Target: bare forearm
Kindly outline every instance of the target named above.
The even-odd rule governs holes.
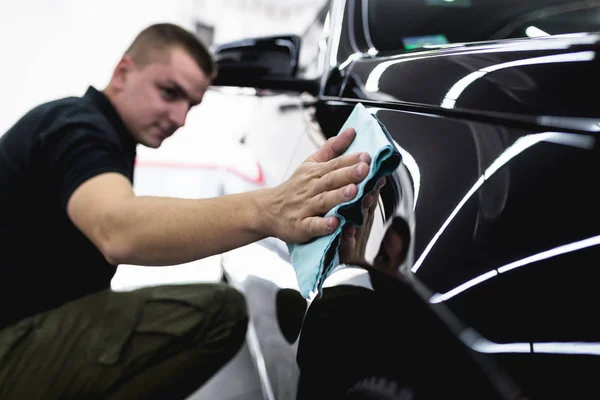
[[[133,197],[119,203],[105,218],[102,224],[102,235],[105,239],[105,255],[113,264],[130,264],[159,266],[179,264],[222,253],[258,240],[270,235],[265,221],[266,213],[261,210],[264,205],[265,194],[268,189],[264,190],[205,199],[181,199],[154,197]]]
[[[296,169],[290,178],[276,187],[215,198],[197,200],[153,197],[136,197],[128,179],[119,173],[103,173],[87,180],[74,191],[67,204],[67,212],[74,225],[94,243],[111,264],[166,265],[179,264],[222,253],[267,237],[272,236],[289,243],[301,243],[332,232],[340,225],[336,217],[322,217],[335,206],[354,197],[358,190],[356,184],[365,178],[369,170],[370,157],[365,153],[340,155],[349,145],[356,133],[350,129],[330,140]]]

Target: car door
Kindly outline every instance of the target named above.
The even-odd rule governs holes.
[[[332,73],[335,89],[325,95],[317,114],[332,133],[357,102],[361,102],[385,125],[403,154],[403,165],[409,177],[401,189],[412,194],[411,206],[400,214],[412,223],[411,251],[414,256],[401,267],[408,278],[424,285],[431,308],[443,304],[474,335],[462,338],[476,352],[491,354],[507,370],[532,398],[585,398],[595,391],[592,373],[599,365],[597,348],[600,337],[589,316],[599,305],[593,294],[598,275],[600,219],[594,182],[600,171],[596,138],[600,113],[591,100],[598,87],[598,37],[584,34],[571,37],[489,42],[422,52],[363,52]]]

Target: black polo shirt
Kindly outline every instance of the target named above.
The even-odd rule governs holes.
[[[133,174],[136,144],[107,97],[91,86],[83,97],[69,97],[40,105],[26,114],[0,138],[0,327],[8,325],[24,317],[52,308],[79,297],[110,287],[110,283],[117,266],[110,265],[98,250],[73,224],[67,216],[66,207],[70,196],[81,183],[98,174],[108,172],[121,173],[133,183]]]

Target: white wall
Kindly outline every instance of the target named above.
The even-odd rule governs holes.
[[[320,7],[324,4],[325,0],[195,0],[193,5],[195,14],[199,20],[216,27],[214,42],[225,42],[247,37],[267,35],[278,33],[301,33],[316,14]]]
[[[0,5],[0,41],[1,45],[0,94],[0,132],[4,133],[21,114],[40,102],[68,95],[81,95],[90,84],[103,88],[108,81],[112,69],[136,33],[148,24],[161,21],[173,22],[192,28],[192,0],[105,0],[96,2],[72,0],[1,0]]]
[[[248,36],[285,32],[300,32],[323,0],[122,0],[88,1],[84,0],[0,0],[0,136],[25,112],[41,102],[69,95],[81,95],[90,84],[102,88],[106,85],[113,67],[136,34],[147,25],[157,22],[173,22],[193,30],[195,21],[199,20],[215,26],[215,41],[226,41]],[[271,8],[263,5],[271,1]],[[274,12],[279,6],[281,13]]]

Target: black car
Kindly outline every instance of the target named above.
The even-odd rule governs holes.
[[[328,287],[323,296],[298,313],[303,325],[288,322],[295,316],[280,314],[289,342],[297,340],[298,398],[407,398],[600,399],[600,390],[595,381],[600,371],[600,330],[594,319],[600,270],[600,154],[597,141],[600,130],[600,35],[593,32],[600,26],[600,2],[555,0],[337,0],[329,3],[306,34],[259,38],[222,45],[215,49],[220,72],[214,86],[254,87],[261,96],[279,94],[276,111],[263,121],[281,126],[280,148],[269,148],[273,155],[288,152],[279,171],[281,180],[307,152],[297,151],[303,140],[317,145],[338,132],[356,104],[361,102],[389,130],[404,160],[381,194],[381,219],[375,226],[379,241],[394,216],[404,221],[403,240],[410,244],[397,278],[366,268],[367,286],[342,281]],[[245,140],[252,146],[252,132]]]

